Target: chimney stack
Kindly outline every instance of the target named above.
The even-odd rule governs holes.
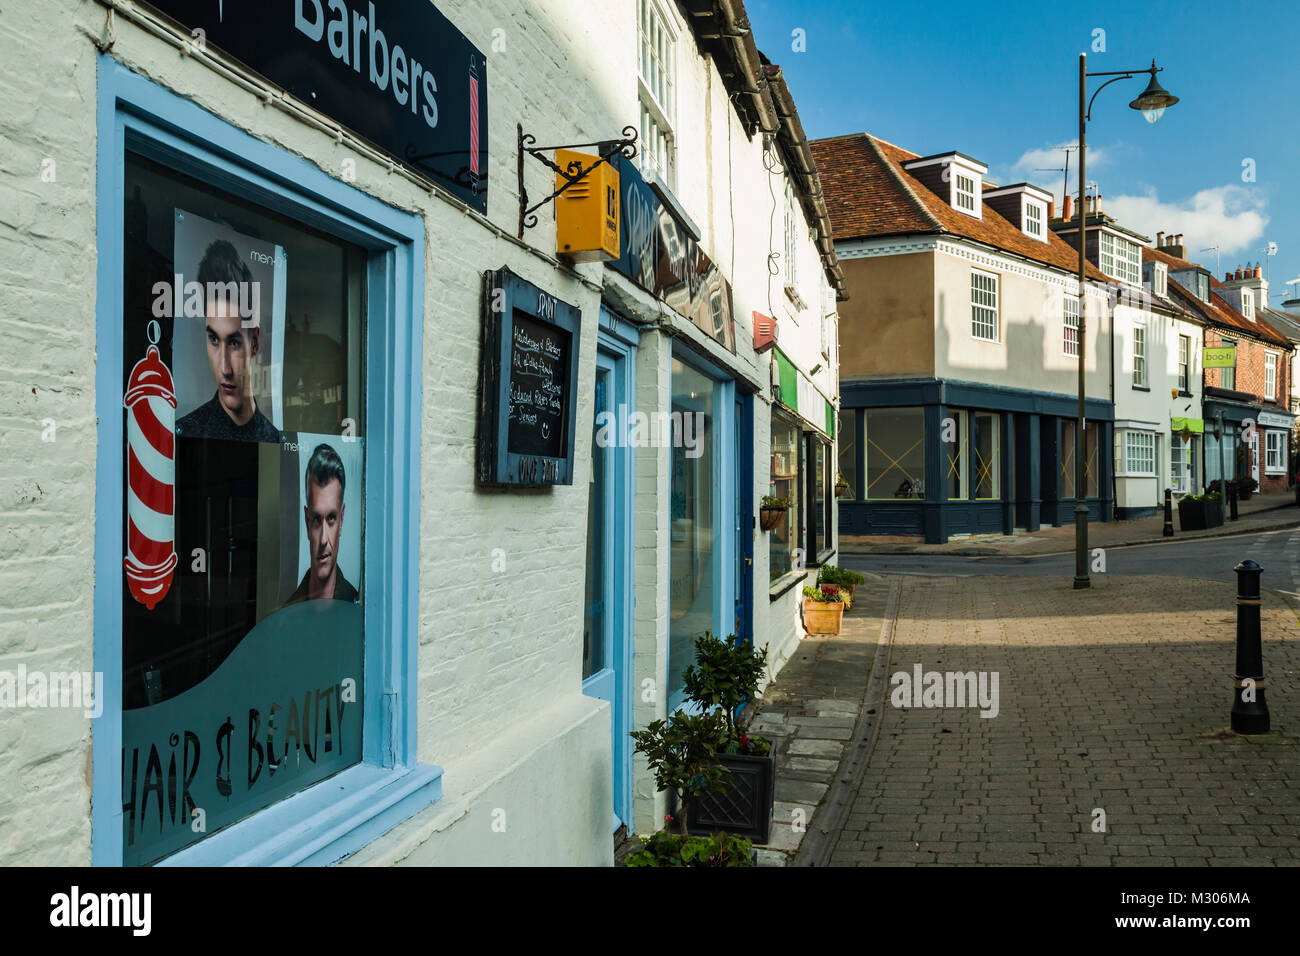
[[[1066,222],[1072,219],[1072,196],[1066,195],[1063,200],[1063,218]]]
[[[1049,201],[1048,216],[1049,221],[1052,221],[1056,219],[1055,212],[1056,207],[1054,199]]]
[[[1239,280],[1243,278],[1243,273],[1240,264],[1237,268],[1233,277],[1235,280]]]
[[[1156,239],[1156,248],[1158,249],[1164,246],[1165,242],[1165,235],[1164,231],[1158,231]]]

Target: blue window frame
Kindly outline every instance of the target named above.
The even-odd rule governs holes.
[[[678,440],[676,432],[671,453],[669,516],[670,535],[669,594],[668,704],[670,713],[686,704],[681,675],[693,659],[693,641],[707,629],[719,637],[735,633],[737,577],[737,540],[733,523],[737,510],[733,497],[740,492],[736,465],[735,382],[725,371],[687,348],[675,346],[673,352],[672,413],[704,415],[703,432],[692,424]],[[694,459],[686,445],[687,439],[705,445]]]
[[[124,428],[122,411],[124,167],[128,150],[367,250],[365,527],[366,599],[361,762],[251,815],[160,861],[160,865],[328,864],[340,860],[441,797],[441,768],[418,763],[416,752],[416,636],[418,581],[421,378],[425,236],[422,218],[395,209],[330,177],[312,164],[257,139],[125,68],[108,55],[98,60],[97,331],[96,407],[99,417],[95,530],[94,651],[96,670],[104,674],[104,709],[94,722],[92,863],[117,866],[123,862],[122,765],[122,519]]]

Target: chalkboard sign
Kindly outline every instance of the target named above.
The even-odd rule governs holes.
[[[511,328],[511,375],[508,405],[507,449],[510,453],[558,458],[564,457],[565,396],[570,358],[569,334],[561,329],[530,319],[520,310],[516,310]]]
[[[477,482],[484,486],[540,486],[572,483],[575,427],[578,351],[581,317],[577,307],[561,301],[504,268],[485,274],[479,400]]]

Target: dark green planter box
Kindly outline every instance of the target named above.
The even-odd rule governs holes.
[[[1194,502],[1184,499],[1179,502],[1178,506],[1180,529],[1184,531],[1201,530],[1224,525],[1223,503],[1222,499],[1211,501],[1198,501]]]
[[[775,767],[774,758],[743,755],[718,754],[718,761],[732,771],[725,790],[708,794],[694,801],[687,820],[687,832],[696,835],[707,835],[721,831],[751,839],[756,844],[765,844],[769,841],[774,809],[774,789]]]

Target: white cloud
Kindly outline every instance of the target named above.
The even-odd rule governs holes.
[[[1218,243],[1224,256],[1253,252],[1259,248],[1269,219],[1266,213],[1267,200],[1259,190],[1233,184],[1201,190],[1188,199],[1176,202],[1162,201],[1153,187],[1144,195],[1102,195],[1102,210],[1127,228],[1155,238],[1157,232],[1182,233],[1191,259],[1196,260],[1194,253]]]
[[[1056,147],[1044,147],[1027,150],[1011,165],[1011,171],[1017,178],[1034,183],[1044,184],[1051,183],[1051,187],[1055,192],[1055,185],[1061,181],[1059,173],[1050,171],[1064,168],[1066,153],[1062,146],[1077,146],[1077,140],[1073,140]],[[1088,149],[1088,168],[1090,172],[1105,165],[1110,156],[1110,149],[1090,145]],[[1078,153],[1076,149],[1069,153],[1071,191],[1077,191]]]

